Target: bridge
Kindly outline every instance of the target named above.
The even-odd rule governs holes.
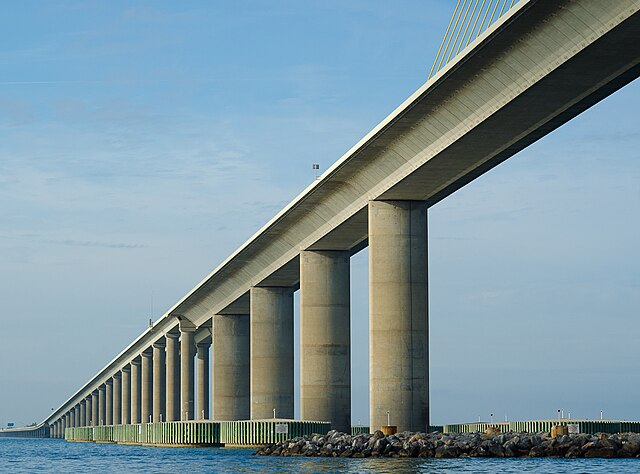
[[[640,0],[531,0],[487,2],[459,1],[429,80],[399,106],[315,181],[43,421],[55,437],[63,437],[65,428],[205,420],[234,420],[291,419],[294,415],[294,366],[293,293],[300,290],[300,419],[329,422],[334,429],[349,431],[351,426],[350,321],[349,257],[369,246],[370,336],[370,427],[387,425],[387,412],[393,412],[393,423],[400,430],[424,431],[429,425],[429,387],[427,209],[638,77],[640,70]]]

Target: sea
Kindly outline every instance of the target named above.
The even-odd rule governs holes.
[[[373,458],[357,459],[289,457],[261,457],[253,455],[254,449],[218,448],[164,448],[88,443],[72,443],[57,439],[22,439],[0,438],[0,472],[15,473],[185,473],[310,473],[435,473],[566,473],[577,474],[640,473],[640,459],[505,459],[468,458],[452,459],[401,459]]]

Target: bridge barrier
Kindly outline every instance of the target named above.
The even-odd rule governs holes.
[[[370,428],[369,426],[361,425],[353,425],[355,426],[351,426],[351,428],[350,432],[351,436],[355,436],[361,434],[366,434],[370,433]]]
[[[116,425],[70,428],[65,429],[65,437],[67,441],[145,445],[162,446],[211,446],[220,445],[220,427],[218,422],[204,421],[186,421],[184,422],[163,422],[140,424]]]
[[[210,421],[160,422],[154,423],[65,428],[65,440],[75,442],[113,443],[158,446],[254,446],[283,441],[290,438],[315,434],[326,434],[331,428],[330,422],[322,422],[285,420],[256,420],[252,421],[224,421],[220,422]]]
[[[578,433],[592,434],[599,433],[614,433],[629,432],[640,433],[640,422],[630,421],[600,420],[571,420],[563,419],[561,420],[544,420],[490,423],[485,422],[475,423],[451,424],[445,424],[442,428],[442,432],[447,433],[462,433],[483,432],[489,428],[498,428],[503,432],[550,432],[552,427],[558,425],[568,426],[571,425],[577,425]]]
[[[371,433],[370,426],[360,425],[353,425],[350,430],[351,436],[355,436],[361,434],[366,434]],[[431,433],[432,432],[443,432],[443,425],[429,425],[427,432]]]
[[[223,445],[242,446],[255,446],[284,441],[291,438],[316,434],[325,434],[332,429],[329,422],[300,421],[288,420],[250,420],[248,421],[226,421],[220,422],[220,439]]]
[[[64,437],[66,441],[83,442],[94,442],[94,436],[93,427],[76,427],[74,428],[66,428]]]

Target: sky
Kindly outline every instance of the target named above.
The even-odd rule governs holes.
[[[451,1],[398,0],[392,8],[383,0],[261,1],[211,2],[207,1],[25,0],[4,3],[0,21],[0,263],[0,426],[38,422],[62,403],[171,306],[315,179],[312,162],[326,169],[425,81],[452,11]],[[434,424],[505,418],[523,420],[555,417],[558,408],[582,418],[640,419],[638,353],[640,334],[640,133],[636,111],[640,109],[640,82],[631,84],[430,209],[429,214],[430,374],[431,419]],[[352,258],[352,423],[368,424],[368,257],[366,249]]]

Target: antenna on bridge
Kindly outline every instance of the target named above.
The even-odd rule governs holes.
[[[154,310],[153,303],[153,291],[151,291],[150,304],[150,315],[148,325],[149,329],[153,327],[153,314]]]
[[[315,178],[316,180],[319,179],[319,173],[320,165],[317,163],[313,163],[312,166],[312,168],[315,172]]]

